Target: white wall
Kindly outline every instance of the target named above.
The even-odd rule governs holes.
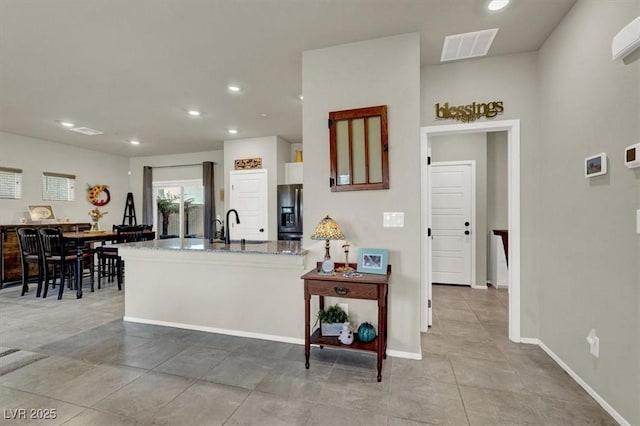
[[[290,147],[288,142],[281,138],[276,136],[269,136],[254,138],[229,140],[224,142],[224,161],[225,193],[229,195],[229,172],[234,170],[234,161],[238,159],[255,158],[262,158],[262,168],[267,170],[269,191],[268,192],[268,217],[269,219],[266,239],[271,240],[277,240],[277,185],[284,182],[284,163],[287,162],[290,154]],[[230,208],[228,197],[225,197],[225,211]]]
[[[508,161],[507,132],[487,132],[487,229],[490,236],[494,229],[508,229]]]
[[[640,60],[628,65],[611,59],[611,40],[617,32],[640,14],[640,0],[603,1],[599,0],[581,0],[576,3],[539,52],[539,89],[542,133],[536,145],[542,156],[538,176],[542,196],[538,201],[546,207],[537,211],[544,227],[539,229],[537,286],[540,299],[539,338],[591,387],[631,424],[640,425],[640,238],[635,232],[635,212],[640,206],[640,172],[628,169],[623,164],[624,147],[640,141]],[[609,157],[608,175],[584,179],[584,158],[605,151]],[[592,357],[585,339],[591,328],[595,328],[600,339],[600,359]]]
[[[276,146],[277,159],[276,157],[277,165],[277,185],[285,184],[285,178],[286,174],[285,169],[285,163],[290,162],[291,150],[291,144],[278,136]],[[275,228],[276,234],[270,239],[277,239],[277,228]],[[276,199],[276,209],[277,207],[277,197]],[[277,218],[277,211],[275,215]]]
[[[508,280],[498,280],[497,275],[493,276],[491,271],[497,271],[497,262],[495,250],[492,249],[493,230],[504,230],[508,229],[508,136],[506,131],[499,132],[489,132],[486,134],[487,152],[487,236],[486,240],[487,258],[487,270],[488,280],[495,286],[506,286]]]
[[[475,160],[475,200],[475,221],[472,225],[472,230],[475,234],[476,241],[475,252],[475,286],[486,286],[487,278],[487,142],[485,133],[474,133],[468,134],[433,137],[431,145],[431,156],[433,162]]]
[[[415,200],[420,191],[419,121],[420,101],[420,35],[415,33],[303,52],[303,125],[305,208],[304,233],[304,246],[313,250],[310,255],[322,259],[323,243],[308,239],[317,224],[327,213],[339,223],[347,239],[359,247],[385,248],[389,250],[389,261],[393,268],[389,297],[389,349],[420,356],[420,204]],[[388,104],[389,156],[390,190],[331,192],[329,186],[329,133],[327,122],[329,111]],[[405,228],[382,228],[383,211],[405,212]],[[375,309],[349,301],[351,311],[362,320],[375,320]],[[332,257],[342,261],[338,242],[332,242]],[[351,259],[356,259],[356,251],[352,250]]]
[[[101,219],[101,226],[110,229],[112,225],[121,223],[127,194],[129,187],[127,174],[129,165],[127,158],[97,152],[66,145],[4,132],[0,132],[0,166],[23,169],[22,198],[18,200],[0,199],[0,224],[17,224],[20,217],[28,217],[28,205],[52,205],[57,218],[68,218],[72,222],[90,222],[88,212],[94,207],[87,199],[86,185],[108,184],[111,197],[110,203],[99,210],[109,213]],[[42,201],[42,174],[46,171],[76,175],[75,200],[70,202],[60,201]]]

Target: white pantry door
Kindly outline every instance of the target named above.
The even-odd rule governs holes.
[[[471,285],[472,265],[472,170],[473,166],[471,162],[463,164],[432,163],[431,176],[432,236],[432,282],[443,284]]]
[[[229,217],[229,223],[225,225],[232,240],[246,239],[247,240],[268,240],[268,178],[266,169],[257,169],[253,170],[230,171],[230,209],[237,210],[241,224],[236,224],[233,212]]]

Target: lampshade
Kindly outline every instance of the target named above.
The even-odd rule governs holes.
[[[317,226],[314,233],[310,238],[316,240],[325,240],[325,255],[322,270],[326,273],[331,273],[334,269],[334,264],[330,257],[330,240],[344,240],[345,238],[340,229],[339,225],[331,218],[327,215]]]
[[[310,238],[314,240],[344,240],[345,238],[340,229],[339,225],[331,218],[327,215],[317,226],[313,234]]]

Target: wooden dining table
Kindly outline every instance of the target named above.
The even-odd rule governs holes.
[[[91,242],[103,242],[116,240],[118,235],[115,231],[106,231],[89,231],[67,232],[63,232],[63,240],[74,244],[77,252],[76,271],[76,296],[78,300],[83,297],[82,288],[82,269],[83,253],[85,244]],[[148,237],[155,236],[155,232],[151,231],[143,231],[143,234]]]

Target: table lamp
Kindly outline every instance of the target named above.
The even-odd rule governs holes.
[[[327,215],[317,226],[313,234],[310,238],[314,240],[325,240],[325,255],[321,270],[322,273],[329,274],[333,273],[335,264],[330,257],[330,240],[344,240],[345,238],[340,229],[339,225],[331,218]]]

